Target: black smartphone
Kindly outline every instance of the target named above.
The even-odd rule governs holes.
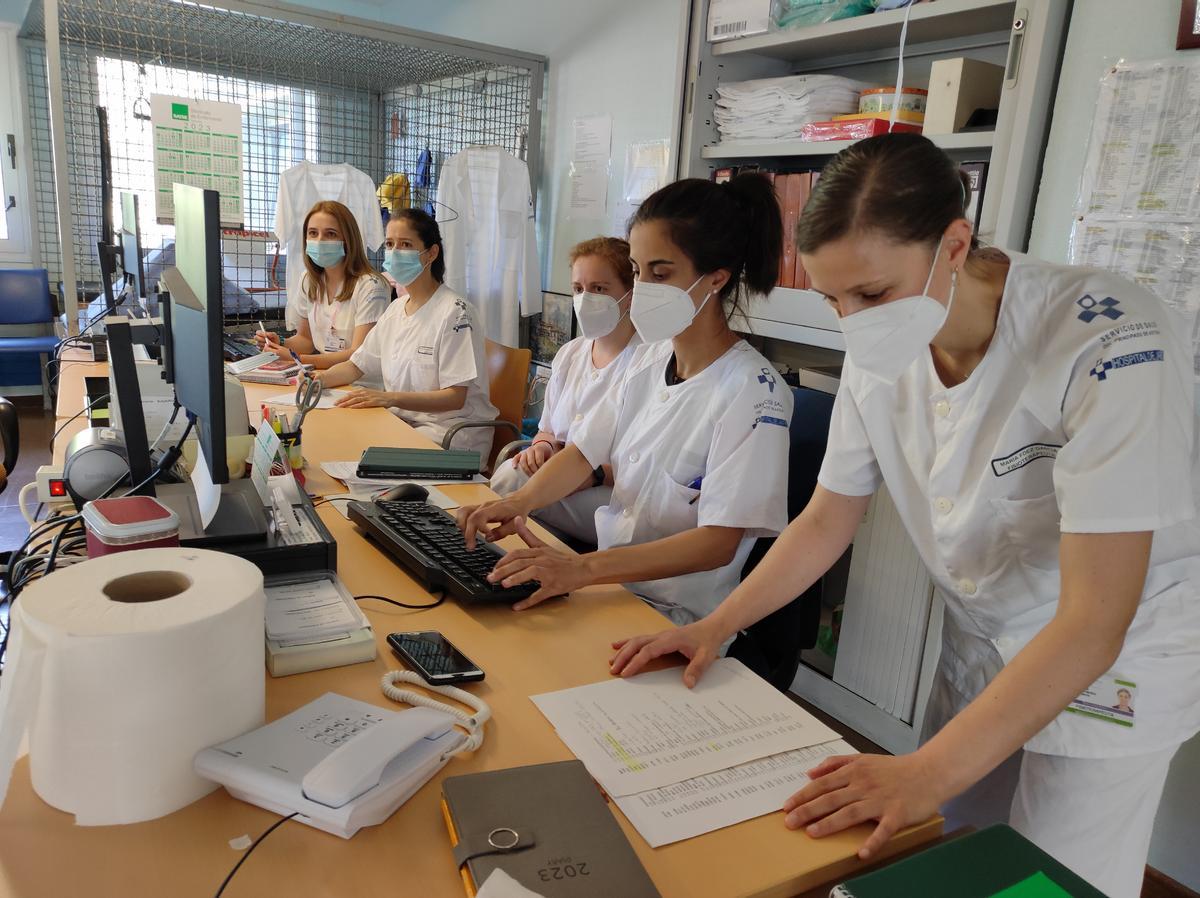
[[[439,632],[435,631],[391,633],[386,638],[394,653],[408,666],[416,671],[424,680],[432,685],[442,685],[483,680],[485,675],[483,670],[470,660]]]

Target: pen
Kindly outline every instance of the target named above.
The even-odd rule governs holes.
[[[696,478],[687,485],[688,489],[700,490],[702,486],[703,477],[701,476]],[[700,497],[699,493],[689,501],[688,505],[692,505],[696,503]]]
[[[301,360],[299,355],[293,350],[289,349],[290,354],[295,361],[301,368],[303,371],[304,364]]]

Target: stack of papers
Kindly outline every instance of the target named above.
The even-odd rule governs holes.
[[[226,367],[229,372],[239,376],[279,361],[278,356],[270,352],[262,352],[256,355],[241,360],[226,362]]]
[[[855,752],[833,731],[734,659],[717,659],[694,690],[684,686],[680,669],[669,669],[531,697],[559,735],[653,848],[779,810],[786,799],[808,783],[806,772],[828,756]]]
[[[365,617],[335,575],[265,586],[267,598],[265,620],[266,635],[285,644],[294,641],[312,641],[319,638],[345,634],[369,626]]]
[[[829,120],[833,115],[858,112],[859,94],[873,85],[834,75],[810,74],[719,84],[715,115],[722,140],[777,139],[799,139],[804,125],[811,122]]]

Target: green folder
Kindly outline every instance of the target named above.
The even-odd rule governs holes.
[[[920,896],[924,898],[1107,898],[1101,892],[1006,825],[998,824],[919,853],[874,872],[849,880],[833,889],[830,898],[898,898],[902,896]]]

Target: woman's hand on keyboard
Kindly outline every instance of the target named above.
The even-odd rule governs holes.
[[[475,550],[477,535],[488,541],[494,541],[517,532],[515,519],[528,515],[528,510],[512,496],[475,505],[461,506],[455,512],[456,521],[463,533],[465,542],[469,550]]]
[[[567,594],[592,582],[587,556],[581,556],[550,547],[529,530],[524,517],[516,517],[513,522],[516,532],[526,544],[527,548],[509,551],[497,563],[488,577],[489,582],[496,583],[508,588],[535,581],[539,584],[538,591],[512,606],[514,611],[525,610],[553,597]]]

